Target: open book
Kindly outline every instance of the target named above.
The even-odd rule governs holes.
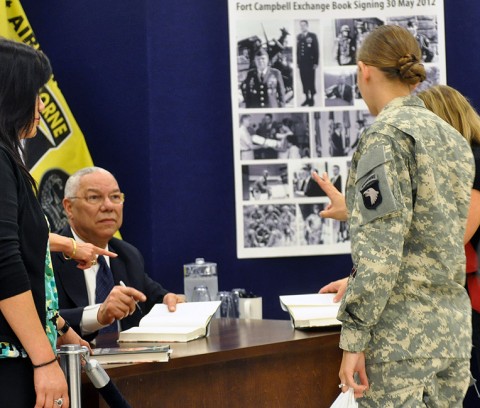
[[[91,358],[96,360],[101,364],[124,364],[142,362],[168,362],[171,350],[169,345],[161,345],[163,346],[139,347],[128,347],[122,348],[118,347],[112,348],[98,348],[92,349],[92,353]]]
[[[207,335],[210,321],[213,316],[220,305],[221,301],[210,301],[208,302],[196,302],[180,303],[176,305],[176,312],[169,312],[166,304],[157,304],[152,308],[150,312],[141,319],[138,327],[134,327],[120,332],[118,342],[187,342]]]
[[[336,317],[339,309],[340,303],[333,303],[334,294],[317,294],[291,295],[280,296],[280,301],[282,309],[290,313],[292,323],[295,328],[304,328],[338,325],[342,324]]]

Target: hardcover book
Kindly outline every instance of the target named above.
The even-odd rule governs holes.
[[[171,350],[169,345],[161,345],[163,346],[141,347],[126,347],[104,348],[98,348],[92,349],[92,353],[91,358],[96,360],[101,364],[125,364],[141,362],[168,362],[170,356]]]
[[[290,295],[280,296],[280,303],[283,310],[287,311],[290,315],[292,323],[295,328],[304,328],[341,325],[341,322],[336,318],[339,309],[340,303],[334,303],[333,299],[335,295],[330,293],[324,294],[314,293],[316,294]]]
[[[170,312],[165,304],[156,304],[148,314],[142,318],[138,327],[135,327],[119,332],[119,342],[186,342],[200,338],[208,335],[208,329],[211,319],[220,305],[220,301],[211,301],[207,302],[190,302],[176,304],[176,312]]]

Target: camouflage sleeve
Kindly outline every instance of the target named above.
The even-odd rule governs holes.
[[[402,260],[404,237],[408,231],[412,215],[412,186],[409,173],[408,149],[389,138],[377,133],[371,133],[366,140],[356,167],[352,183],[348,187],[354,191],[349,209],[352,246],[352,256],[355,268],[349,280],[348,288],[341,305],[338,317],[343,323],[339,348],[353,352],[359,352],[366,349],[370,340],[372,327],[377,323],[388,300],[397,278]]]

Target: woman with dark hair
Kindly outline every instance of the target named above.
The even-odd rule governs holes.
[[[35,137],[44,105],[39,96],[40,89],[48,80],[52,73],[49,61],[43,53],[23,44],[0,38],[0,183],[2,190],[0,197],[0,375],[4,392],[0,393],[0,406],[35,407],[69,406],[68,391],[65,377],[56,359],[56,347],[60,344],[78,344],[88,346],[58,314],[58,302],[54,277],[51,265],[50,250],[61,251],[80,261],[79,267],[83,269],[96,262],[96,254],[114,255],[91,245],[78,246],[67,238],[49,233],[47,222],[36,196],[36,184],[22,160],[22,140]]]
[[[410,94],[426,76],[418,43],[404,27],[386,25],[379,27],[366,37],[357,55],[358,85],[370,112],[378,118],[362,135],[352,161],[346,188],[346,204],[325,175],[314,177],[333,201],[321,215],[349,222],[352,252],[353,267],[337,318],[343,323],[339,347],[344,350],[339,374],[342,392],[353,387],[361,407],[412,406],[442,406],[457,407],[461,405],[470,381],[469,361],[471,346],[470,302],[465,289],[465,256],[463,244],[474,170],[473,156],[469,145],[459,132],[428,109],[421,99]]]

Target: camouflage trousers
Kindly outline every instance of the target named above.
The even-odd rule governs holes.
[[[441,408],[447,408],[462,407],[462,402],[469,386],[470,378],[469,359],[441,359],[435,358],[433,359],[423,359],[407,360],[367,365],[366,367],[370,388],[363,398],[356,399],[359,407],[383,408],[418,408],[422,407]]]

